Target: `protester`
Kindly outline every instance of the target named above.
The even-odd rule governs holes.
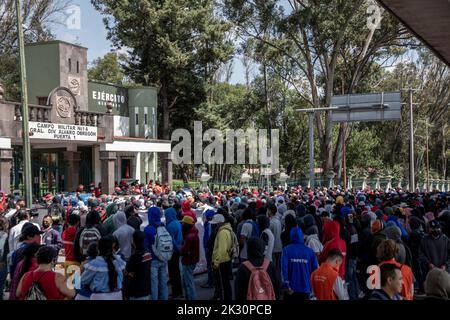
[[[232,291],[230,282],[232,279],[232,264],[233,236],[234,234],[230,223],[225,221],[225,217],[221,214],[215,214],[210,224],[217,225],[218,230],[215,239],[212,257],[212,264],[215,271],[215,276],[218,287],[218,299],[224,301],[232,301]]]
[[[151,207],[148,211],[148,226],[146,226],[144,230],[145,234],[145,246],[151,253],[152,258],[151,265],[151,300],[168,300],[167,271],[168,262],[173,254],[173,248],[172,246],[170,256],[167,260],[160,256],[158,257],[157,253],[153,249],[159,244],[155,244],[158,230],[162,230],[161,233],[165,230],[170,238],[170,242],[173,243],[172,238],[165,228],[165,227],[161,225],[161,211],[159,207]]]
[[[264,215],[261,215],[257,217],[257,221],[258,227],[261,232],[260,238],[264,241],[265,247],[264,253],[265,259],[266,259],[271,262],[272,262],[273,258],[273,251],[274,247],[275,239],[274,235],[270,229],[270,221],[268,217]]]
[[[299,227],[296,227],[291,230],[291,243],[283,249],[282,260],[282,268],[283,284],[286,291],[284,298],[287,300],[309,300],[311,292],[311,273],[318,268],[318,264],[316,256],[312,250],[304,245],[304,235]]]
[[[281,280],[277,274],[273,263],[268,260],[264,252],[265,250],[265,244],[263,240],[258,238],[250,238],[247,243],[248,247],[248,262],[254,267],[262,267],[264,262],[267,261],[267,272],[270,278],[272,287],[274,291],[275,297],[276,299],[280,299]],[[248,267],[243,264],[239,268],[236,275],[235,282],[235,300],[239,301],[243,301],[247,300],[248,293],[251,275],[251,272]]]
[[[62,239],[64,247],[65,256],[65,260],[64,265],[66,269],[71,265],[80,265],[76,258],[74,254],[74,244],[78,227],[80,223],[80,219],[79,215],[74,214],[70,214],[67,219],[68,227],[64,231],[62,235]]]
[[[151,256],[150,252],[146,249],[144,244],[145,240],[145,234],[141,231],[135,231],[133,234],[133,240],[134,252],[127,263],[125,271],[124,290],[124,295],[130,300],[150,300],[151,296]]]
[[[317,300],[349,300],[348,292],[341,277],[339,275],[339,270],[344,258],[343,254],[337,249],[333,249],[328,252],[327,260],[321,264],[319,268],[312,273],[311,278],[312,292]]]
[[[193,218],[188,215],[184,216],[182,221],[183,237],[183,243],[180,254],[181,255],[182,271],[182,281],[186,300],[196,300],[196,292],[194,280],[193,275],[194,270],[199,260],[199,240],[198,231],[194,224]]]
[[[341,252],[344,257],[342,264],[340,266],[339,273],[341,278],[345,280],[345,259],[347,250],[346,249],[346,245],[344,241],[340,237],[340,226],[338,222],[334,221],[328,221],[324,226],[323,239],[324,247],[322,252],[319,257],[319,262],[321,263],[326,261],[326,257],[328,256],[328,252],[333,249],[337,249]]]
[[[380,262],[379,266],[386,264],[393,264],[400,268],[402,275],[403,283],[402,287],[401,296],[406,300],[413,300],[414,292],[414,287],[413,282],[414,280],[412,271],[410,267],[401,263],[395,260],[397,256],[398,258],[399,246],[397,243],[392,240],[385,240],[379,245],[378,250],[377,256]]]
[[[101,220],[100,216],[97,211],[91,210],[86,217],[85,227],[78,229],[75,239],[74,244],[74,255],[77,261],[81,263],[86,259],[88,247],[90,243],[99,241],[101,237],[106,235],[106,231],[101,224]],[[81,216],[80,219],[81,222]]]
[[[205,255],[207,266],[208,278],[206,283],[199,286],[202,288],[214,288],[214,280],[212,264],[212,250],[210,250],[208,243],[213,233],[213,225],[210,223],[214,216],[215,211],[210,209],[204,213],[204,230],[202,242],[203,247],[205,251]]]
[[[273,257],[272,258],[277,273],[281,276],[281,256],[283,249],[281,238],[282,226],[280,218],[276,211],[281,209],[283,213],[286,207],[284,203],[284,198],[279,197],[278,201],[279,205],[278,208],[274,205],[269,205],[267,213],[270,220],[270,229],[274,237]]]
[[[123,300],[122,292],[123,272],[125,268],[125,262],[118,256],[113,254],[113,240],[109,237],[103,237],[98,242],[98,256],[84,265],[84,270],[81,275],[81,285],[88,287],[92,294],[89,300]]]
[[[169,277],[171,285],[172,291],[172,299],[177,299],[183,296],[180,269],[180,255],[182,246],[183,238],[182,227],[180,221],[178,221],[176,212],[174,208],[169,208],[165,210],[166,228],[172,238],[173,242],[173,253],[171,258],[168,263],[168,267]]]
[[[127,224],[127,221],[125,213],[119,210],[113,217],[113,221],[115,225],[116,229],[113,233],[113,235],[117,240],[119,244],[120,250],[120,254],[124,257],[125,261],[128,261],[131,255],[132,247],[132,241],[135,230],[134,228]]]
[[[370,300],[402,300],[402,297],[400,296],[403,286],[402,274],[400,268],[394,264],[387,263],[380,267],[380,281],[381,289],[377,289],[373,291],[369,299]]]
[[[53,228],[53,221],[52,216],[48,215],[43,218],[42,227],[42,231],[44,232],[42,236],[42,244],[48,246],[49,246],[55,249],[58,254],[59,250],[63,248],[63,243],[62,241],[60,232]]]
[[[450,300],[450,274],[444,270],[436,268],[433,268],[428,274],[425,281],[425,291],[427,300],[446,300],[446,301]]]
[[[66,278],[62,275],[53,271],[52,269],[57,256],[57,250],[53,247],[47,246],[43,246],[36,252],[36,259],[38,266],[35,270],[25,273],[18,285],[16,295],[21,300],[26,299],[30,288],[34,283],[38,284],[46,300],[62,300],[75,298],[75,290],[68,288]]]
[[[439,268],[443,270],[447,270],[449,273],[450,261],[450,241],[446,235],[442,234],[441,224],[437,220],[433,220],[428,223],[429,233],[427,236],[425,236],[421,243],[419,251],[419,256],[425,268],[425,275],[431,270],[435,268]]]

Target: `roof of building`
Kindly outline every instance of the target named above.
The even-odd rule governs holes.
[[[450,67],[450,0],[444,0],[377,0],[380,4],[392,14],[403,24],[440,59]]]
[[[70,46],[74,46],[80,48],[88,50],[88,48],[77,44],[75,44],[60,40],[52,40],[48,41],[43,41],[31,43],[26,44],[25,46],[37,46],[53,44],[65,44]]]

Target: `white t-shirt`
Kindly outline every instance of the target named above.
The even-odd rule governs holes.
[[[265,254],[265,259],[272,261],[272,257],[274,245],[274,236],[270,229],[265,229],[262,234],[261,237],[262,239],[264,236],[264,234],[267,235],[268,241],[267,245],[265,247],[264,256]]]
[[[252,237],[253,227],[252,223],[250,223],[251,219],[246,221],[245,221],[242,227],[240,235],[246,237],[247,240]],[[239,256],[243,259],[247,259],[247,242],[246,240]]]

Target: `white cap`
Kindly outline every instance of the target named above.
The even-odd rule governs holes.
[[[224,223],[225,221],[225,217],[221,214],[216,214],[212,217],[214,218],[210,221],[210,224],[215,224]]]

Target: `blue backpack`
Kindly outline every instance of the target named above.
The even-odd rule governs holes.
[[[259,238],[260,237],[260,233],[259,228],[255,221],[252,220],[250,221],[245,222],[248,223],[252,224],[252,232],[251,237],[255,237]]]

